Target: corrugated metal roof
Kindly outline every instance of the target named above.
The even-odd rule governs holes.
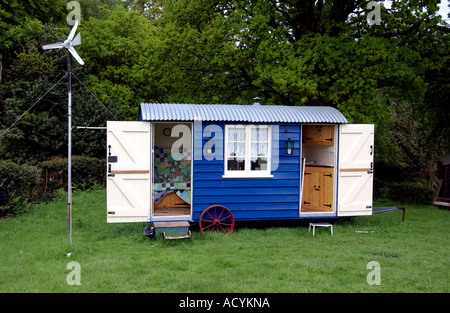
[[[141,103],[139,107],[138,119],[145,121],[192,121],[196,120],[209,121],[248,122],[253,123],[331,123],[335,124],[348,123],[347,119],[335,108],[323,106],[284,106],[262,105],[257,103],[253,105],[217,104],[186,104],[164,103]]]

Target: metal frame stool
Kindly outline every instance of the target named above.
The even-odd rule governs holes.
[[[315,228],[316,226],[323,227],[330,227],[331,229],[331,235],[333,235],[333,225],[329,223],[309,223],[309,233],[311,229],[311,226],[313,226],[313,237],[315,234]]]

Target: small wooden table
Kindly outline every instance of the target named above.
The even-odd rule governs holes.
[[[311,229],[311,225],[313,228],[313,237],[315,234],[315,228],[316,226],[321,227],[330,227],[331,229],[331,235],[333,235],[333,225],[329,223],[310,223],[309,226],[309,233]]]

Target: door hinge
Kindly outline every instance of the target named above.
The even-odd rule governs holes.
[[[331,204],[326,204],[322,205],[330,208],[331,208]]]
[[[107,213],[111,215],[114,215],[115,213],[115,211],[108,211]]]
[[[310,202],[304,201],[304,204],[312,204]]]
[[[324,174],[324,176],[331,177],[332,177],[332,174]]]

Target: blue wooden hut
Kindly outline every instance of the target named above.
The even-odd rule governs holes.
[[[176,221],[199,222],[203,230],[221,230],[231,232],[236,220],[272,220],[318,218],[336,218],[344,216],[372,215],[373,149],[374,125],[348,124],[347,119],[336,109],[323,106],[295,106],[291,107],[262,105],[257,102],[252,105],[179,104],[171,103],[140,103],[137,122],[107,122],[107,138],[108,154],[107,207],[107,222],[143,222]]]

